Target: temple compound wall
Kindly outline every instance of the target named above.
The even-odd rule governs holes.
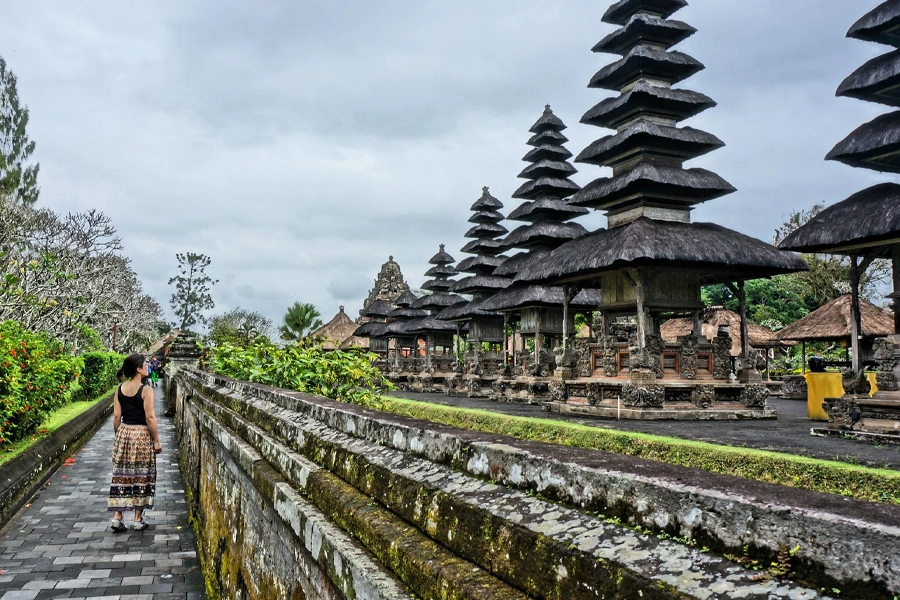
[[[900,508],[770,485],[601,452],[536,443],[446,427],[324,399],[182,369],[174,377],[171,385],[185,481],[210,598],[334,598],[635,599],[689,598],[806,599],[830,597],[820,590],[841,589],[840,598],[884,598],[900,592]],[[764,564],[785,548],[794,549],[790,579],[762,575],[716,554],[757,555]],[[677,544],[671,537],[690,538],[696,545]]]

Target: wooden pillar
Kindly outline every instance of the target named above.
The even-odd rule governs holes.
[[[465,370],[465,356],[463,352],[461,355],[461,330],[462,324],[460,321],[456,321],[456,336],[454,348],[455,356],[457,362],[460,366],[460,369],[463,373]]]
[[[431,334],[426,334],[424,338],[426,346],[425,350],[426,352],[425,361],[426,367],[426,371],[430,371],[431,367],[431,355],[432,345]]]
[[[640,350],[644,350],[646,346],[647,322],[647,315],[645,305],[645,294],[643,274],[638,270],[634,270],[632,276],[635,287],[636,294],[637,314],[638,338],[638,346]]]
[[[541,324],[542,309],[535,309],[535,356],[534,365],[536,369],[540,363],[540,353],[542,349],[543,341],[543,337],[541,333]]]
[[[702,321],[701,310],[696,310],[693,314],[693,335],[699,338],[702,334]]]
[[[502,332],[503,346],[504,368],[509,364],[509,338],[507,338],[507,329],[509,321],[509,312],[503,312],[503,327]],[[514,336],[513,339],[514,342]]]
[[[739,281],[737,287],[740,305],[740,323],[742,343],[741,351],[743,360],[746,361],[749,359],[749,350],[750,346],[749,341],[746,297],[745,285],[744,281]]]
[[[894,334],[900,333],[900,244],[892,246],[892,261],[893,283],[893,293],[891,294],[893,301],[894,323]]]
[[[562,316],[563,320],[562,327],[562,345],[563,350],[566,350],[568,346],[568,314],[570,294],[572,288],[569,286],[562,286],[563,294],[563,311]]]
[[[851,282],[851,365],[854,372],[858,371],[860,367],[860,348],[861,322],[859,302],[859,271],[858,256],[852,255],[850,258],[851,274],[850,272]]]
[[[802,346],[802,374],[806,374],[807,365],[806,350],[806,341],[804,340],[801,342]]]

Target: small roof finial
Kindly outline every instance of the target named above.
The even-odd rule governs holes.
[[[439,246],[440,251],[444,251],[445,247],[445,244],[441,243]]]
[[[389,255],[389,261],[393,261],[394,259],[393,255]]]
[[[553,113],[549,104],[546,104],[545,107],[544,112],[547,113]]]
[[[485,195],[489,194],[489,188],[488,186],[484,186],[482,189],[484,195],[485,193]]]
[[[344,305],[340,305],[339,307],[339,311],[343,313],[345,309]]]

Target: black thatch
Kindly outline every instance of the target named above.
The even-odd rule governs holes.
[[[492,273],[494,269],[506,260],[506,256],[498,256],[487,254],[478,254],[464,259],[458,263],[457,270],[461,272],[480,273]]]
[[[454,282],[452,280],[444,279],[433,279],[435,280],[430,280],[423,283],[421,289],[430,291],[435,292],[447,291],[451,287]]]
[[[407,307],[417,300],[417,296],[410,291],[406,291],[395,301],[395,305],[399,307]]]
[[[416,318],[424,316],[428,314],[424,309],[416,309],[409,307],[398,307],[391,311],[387,318],[391,320]]]
[[[847,37],[886,44],[896,47],[900,47],[900,3],[896,0],[889,0],[884,2],[857,21],[848,31]]]
[[[535,147],[524,156],[523,160],[530,162],[536,162],[542,160],[550,160],[563,161],[572,157],[572,153],[564,147],[553,144],[544,144]]]
[[[497,223],[503,220],[504,216],[499,212],[495,210],[481,210],[474,213],[468,220],[468,222],[475,223]]]
[[[361,316],[370,318],[385,317],[393,308],[392,304],[388,301],[384,300],[376,300],[362,311]]]
[[[524,203],[509,214],[508,219],[513,220],[530,222],[540,220],[563,222],[589,213],[590,211],[581,207],[574,206],[563,200],[550,198],[543,198]]]
[[[626,25],[629,20],[635,15],[641,12],[645,12],[665,18],[669,17],[674,13],[687,5],[686,0],[620,0],[608,8],[602,18],[602,22],[618,25]]]
[[[436,315],[438,319],[445,321],[467,321],[476,318],[503,317],[501,313],[482,310],[480,307],[483,301],[479,300],[474,300],[470,302],[461,302],[445,309]]]
[[[482,275],[478,274],[460,279],[454,283],[449,291],[462,294],[472,294],[482,292],[494,292],[506,288],[511,283],[511,279],[489,275]]]
[[[384,332],[387,326],[387,323],[375,321],[370,321],[358,327],[352,334],[352,336],[365,338],[372,337],[380,337]]]
[[[667,49],[678,44],[694,34],[697,30],[683,22],[672,20],[665,20],[658,17],[646,14],[637,14],[629,20],[625,26],[608,35],[592,48],[592,52],[601,52],[624,55],[633,47],[642,42],[649,42]]]
[[[503,208],[503,204],[496,198],[491,195],[487,186],[482,188],[482,196],[471,206],[470,210],[474,211],[495,210]]]
[[[429,316],[417,318],[406,322],[402,328],[402,333],[411,334],[419,334],[426,335],[430,333],[437,333],[456,332],[456,326],[454,323],[441,320],[434,316]]]
[[[465,301],[461,296],[444,292],[437,292],[430,295],[421,297],[409,307],[416,309],[433,310],[441,310],[458,302]]]
[[[429,259],[428,263],[437,265],[448,264],[455,262],[455,259],[445,251],[445,245],[440,243],[439,248],[439,252]]]
[[[517,283],[481,302],[480,309],[488,311],[508,312],[527,308],[540,307],[561,308],[563,304],[563,289],[559,287],[549,287]],[[582,290],[569,304],[571,310],[593,310],[600,305],[601,299],[599,292],[595,290]]]
[[[546,176],[558,176],[567,177],[578,172],[568,161],[554,161],[545,159],[529,165],[517,176],[520,178],[535,179]]]
[[[666,51],[646,45],[638,45],[633,48],[620,60],[608,65],[596,73],[591,80],[588,87],[618,91],[642,77],[650,77],[668,82],[672,84],[677,83],[691,76],[704,69],[703,64],[688,55],[675,51]]]
[[[673,119],[677,122],[694,116],[717,105],[712,99],[701,93],[680,89],[665,88],[640,81],[630,90],[619,96],[605,99],[584,114],[581,120],[582,123],[613,129],[617,129],[629,121],[641,115],[656,116],[666,119]]]
[[[507,248],[528,248],[540,245],[555,246],[583,235],[588,231],[579,224],[573,223],[536,222],[518,227],[504,239],[504,243]]]
[[[493,238],[497,236],[502,235],[508,232],[507,228],[496,223],[480,223],[469,229],[464,235],[464,237],[481,239],[486,238]]]
[[[513,198],[526,199],[532,199],[544,195],[551,195],[564,198],[577,192],[581,189],[577,184],[567,179],[547,177],[542,177],[538,179],[527,181],[518,188],[513,194]]]
[[[552,131],[561,131],[566,129],[566,125],[556,116],[553,113],[549,105],[545,105],[544,111],[542,115],[529,130],[531,133],[538,134],[549,130]]]
[[[679,128],[660,125],[644,119],[639,119],[614,135],[603,137],[586,147],[576,158],[577,162],[614,167],[631,160],[640,155],[650,155],[681,160],[690,160],[724,146],[723,142],[714,135],[689,127]]]
[[[885,254],[885,248],[871,247],[859,249],[860,245],[869,246],[879,243],[890,244],[900,243],[900,185],[893,183],[883,183],[871,187],[825,209],[789,235],[778,244],[779,248],[801,252],[840,252],[842,248],[855,247],[854,251],[863,254]]]
[[[452,266],[444,264],[439,264],[429,269],[425,274],[426,278],[427,277],[452,276],[457,274],[456,268]]]
[[[871,60],[866,63],[845,79],[838,88],[836,95],[881,103],[895,107],[900,107],[900,50],[896,50]]]
[[[538,147],[544,145],[548,145],[561,146],[570,140],[563,134],[558,131],[548,130],[534,135],[528,140],[527,145],[534,147]]]
[[[878,117],[856,129],[850,135],[835,146],[826,156],[826,160],[835,160],[851,166],[871,169],[885,172],[900,173],[900,111],[895,111]]]
[[[630,267],[649,266],[665,266],[701,270],[701,283],[706,284],[756,278],[808,270],[806,263],[796,254],[781,251],[770,245],[745,235],[712,223],[685,223],[661,221],[641,217],[626,225],[586,235],[559,247],[542,260],[533,263],[519,273],[515,281],[551,285],[596,277],[603,272]]]
[[[682,204],[689,205],[711,200],[736,191],[734,187],[715,173],[702,169],[683,169],[666,165],[649,163],[641,163],[632,169],[611,178],[600,178],[590,183],[568,201],[573,205],[605,209],[625,199],[638,196],[651,197],[678,198]]]
[[[534,249],[534,250],[518,253],[505,260],[502,264],[495,269],[494,275],[506,277],[514,277],[523,269],[534,260],[538,260],[542,257],[549,253],[549,249]]]
[[[489,239],[476,239],[469,242],[461,249],[462,252],[470,254],[474,253],[497,254],[503,251],[503,245],[499,240]]]

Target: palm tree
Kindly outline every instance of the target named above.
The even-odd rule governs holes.
[[[288,341],[303,341],[314,331],[320,328],[323,323],[319,317],[321,316],[313,304],[305,303],[295,302],[287,311],[284,317],[284,323],[279,329],[281,338]]]

